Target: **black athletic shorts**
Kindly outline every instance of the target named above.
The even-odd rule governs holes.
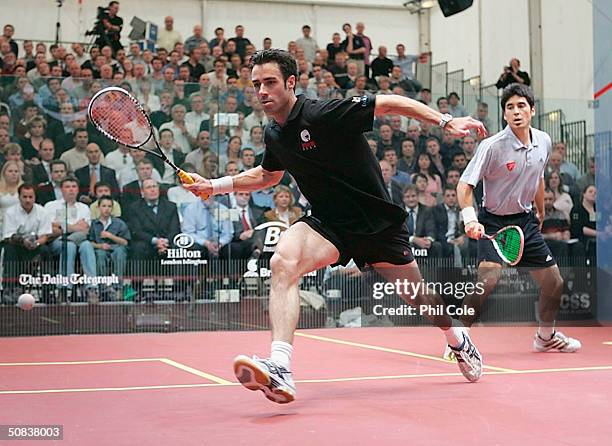
[[[409,242],[409,236],[406,223],[390,227],[379,233],[367,235],[355,235],[327,225],[314,216],[305,216],[298,220],[304,222],[330,242],[337,248],[340,254],[337,262],[331,266],[348,264],[351,257],[360,269],[367,265],[384,262],[396,265],[403,265],[411,263],[414,259]]]
[[[534,268],[548,267],[557,264],[549,248],[542,237],[539,227],[539,222],[534,212],[506,215],[503,216],[492,214],[482,207],[479,212],[478,220],[484,226],[486,234],[491,235],[495,234],[499,229],[509,225],[515,225],[520,227],[523,231],[525,239],[523,254],[520,262],[515,266],[519,267]],[[478,264],[482,261],[488,261],[501,264],[503,262],[497,253],[491,241],[485,238],[478,239]]]

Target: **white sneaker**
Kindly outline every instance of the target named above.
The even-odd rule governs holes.
[[[234,373],[239,382],[245,387],[250,390],[261,390],[269,400],[280,404],[292,402],[295,398],[296,390],[291,371],[288,370],[270,359],[263,359],[256,356],[250,357],[243,355],[239,355],[234,360]]]
[[[545,340],[540,337],[537,331],[535,335],[533,345],[534,351],[539,352],[544,352],[553,351],[567,353],[577,352],[581,347],[581,343],[579,340],[569,337],[558,331],[557,330],[549,340]]]
[[[459,367],[461,372],[468,381],[475,382],[479,380],[482,374],[483,363],[482,356],[470,338],[468,330],[464,328],[460,329],[457,329],[463,340],[461,344],[457,347],[449,346],[455,355]]]

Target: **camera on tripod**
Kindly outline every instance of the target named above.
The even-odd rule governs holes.
[[[85,32],[85,36],[90,36],[95,35],[99,36],[104,35],[105,31],[103,23],[103,20],[109,16],[109,7],[103,7],[99,6],[97,9],[96,21],[92,29]]]

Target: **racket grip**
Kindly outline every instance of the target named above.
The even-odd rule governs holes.
[[[183,184],[194,184],[195,182],[191,176],[186,172],[180,169],[177,173],[180,179]],[[209,195],[202,192],[199,195],[199,197],[205,200],[209,199]]]

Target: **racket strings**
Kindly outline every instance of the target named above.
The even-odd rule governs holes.
[[[509,228],[508,230],[504,231],[497,236],[496,240],[500,248],[506,257],[511,258],[515,258],[519,255],[521,247],[521,237],[518,231],[513,228]]]
[[[108,91],[97,97],[90,107],[90,118],[97,128],[105,133],[113,139],[123,145],[135,147],[144,144],[150,137],[151,130],[144,112],[132,98],[125,93],[118,91]]]

